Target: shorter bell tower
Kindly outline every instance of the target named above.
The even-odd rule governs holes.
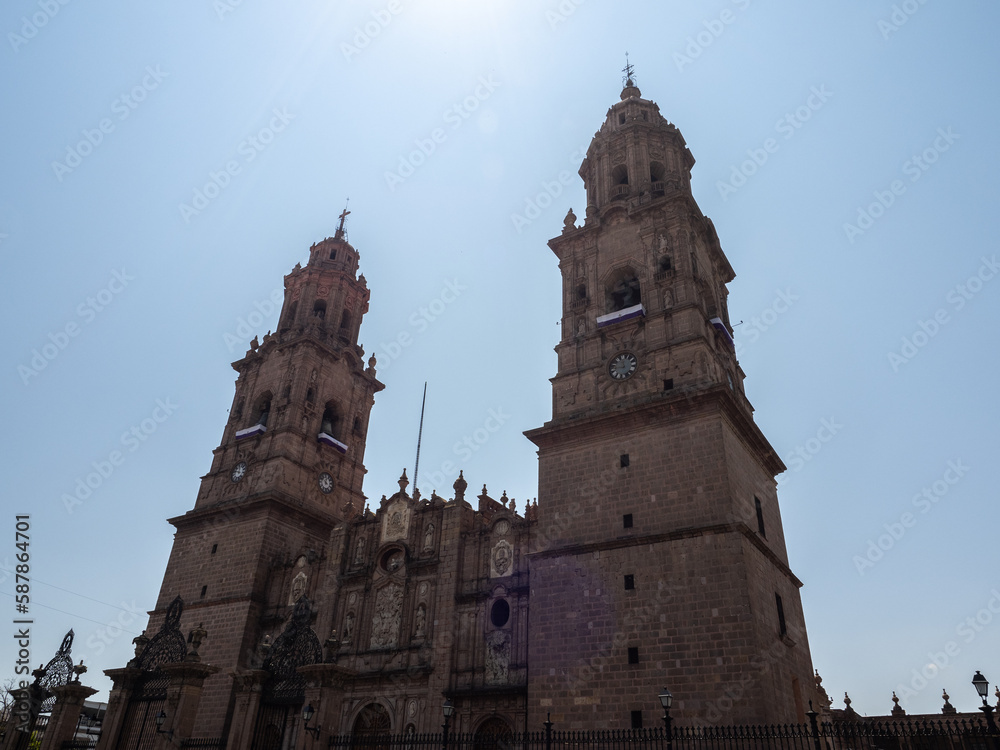
[[[222,670],[206,680],[196,725],[203,736],[221,736],[228,731],[236,696],[232,678],[235,672],[259,667],[261,636],[287,617],[291,607],[302,596],[317,598],[329,539],[335,529],[362,516],[366,499],[362,491],[366,437],[374,395],[384,387],[376,378],[374,356],[366,362],[357,336],[369,303],[369,289],[359,269],[359,253],[347,240],[344,211],[335,235],[311,246],[306,266],[297,265],[284,279],[285,295],[276,332],[254,339],[244,357],[232,364],[238,374],[231,412],[192,511],[170,520],[177,532],[150,627],[156,629],[176,596],[184,599],[186,616],[210,633],[200,656]]]

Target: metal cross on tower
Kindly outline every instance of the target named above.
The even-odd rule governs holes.
[[[344,229],[346,217],[352,213],[347,209],[346,205],[349,204],[349,197],[347,200],[347,204],[345,204],[345,208],[339,216],[340,221],[339,226],[336,232],[336,239],[344,239]]]
[[[630,87],[634,85],[634,80],[633,76],[634,72],[634,66],[631,65],[628,59],[628,54],[626,51],[626,66],[621,70],[625,74],[623,83],[625,87]]]

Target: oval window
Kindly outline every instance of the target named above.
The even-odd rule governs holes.
[[[510,615],[510,606],[505,600],[499,599],[492,606],[490,615],[492,624],[496,627],[502,627],[508,623]]]

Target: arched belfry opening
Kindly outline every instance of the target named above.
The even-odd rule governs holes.
[[[321,420],[320,433],[325,434],[331,437],[339,437],[339,428],[340,418],[335,403],[329,401],[325,407]]]
[[[627,309],[641,304],[641,286],[636,272],[630,267],[625,267],[617,271],[609,277],[606,286],[607,312],[615,312]]]

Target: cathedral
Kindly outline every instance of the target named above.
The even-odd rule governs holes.
[[[754,421],[735,352],[726,289],[735,276],[710,219],[701,213],[689,186],[694,159],[680,133],[629,78],[590,145],[579,171],[586,190],[585,216],[569,215],[550,245],[562,276],[562,322],[550,420],[525,434],[539,452],[538,500],[524,507],[473,489],[461,474],[448,497],[411,491],[405,471],[394,488],[363,488],[370,412],[383,385],[358,339],[371,294],[341,220],[335,235],[311,246],[306,266],[296,265],[284,279],[284,299],[277,327],[232,364],[238,375],[228,422],[191,511],[171,519],[175,538],[155,610],[128,666],[107,671],[114,683],[99,750],[142,747],[158,733],[235,750],[301,747],[307,731],[325,745],[331,736],[437,732],[446,707],[452,731],[487,737],[540,729],[547,719],[562,729],[623,729],[659,724],[658,693],[670,688],[674,721],[688,725],[801,722],[817,695],[796,575],[789,568],[774,479],[785,467]]]

